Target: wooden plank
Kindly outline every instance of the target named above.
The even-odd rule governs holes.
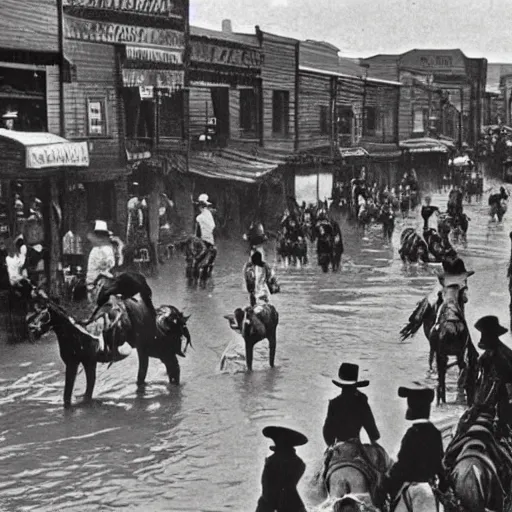
[[[59,70],[57,66],[46,66],[46,89],[47,111],[47,118],[48,132],[60,135],[60,119],[59,82]]]

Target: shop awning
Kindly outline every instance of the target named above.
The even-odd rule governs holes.
[[[16,168],[20,172],[26,171],[52,169],[66,167],[79,167],[83,168],[89,166],[88,142],[72,142],[53,134],[45,132],[24,132],[0,129],[0,161],[4,163],[4,168],[14,171]]]
[[[412,153],[449,153],[449,141],[435,139],[429,138],[417,138],[404,140],[399,142],[399,147]]]
[[[269,159],[256,156],[242,152],[231,150],[223,150],[218,153],[210,156],[201,153],[191,154],[189,158],[189,172],[209,178],[247,183],[255,183],[261,178],[274,170],[280,165],[286,162],[280,159]]]
[[[357,157],[368,157],[369,155],[368,151],[361,147],[347,147],[345,148],[339,148],[340,155],[342,158]]]
[[[382,143],[369,142],[363,143],[364,149],[368,152],[371,159],[378,160],[392,161],[398,159],[402,156],[402,151],[397,144],[393,143]]]

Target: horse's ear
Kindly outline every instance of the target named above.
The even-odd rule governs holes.
[[[182,315],[184,323],[186,323],[189,319],[192,316],[190,315],[186,315],[188,316]]]

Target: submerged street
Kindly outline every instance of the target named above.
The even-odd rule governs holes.
[[[305,433],[310,442],[297,450],[308,469],[298,488],[309,505],[317,505],[309,483],[325,448],[321,432],[329,400],[340,391],[331,382],[343,360],[361,365],[360,378],[371,380],[367,392],[382,436],[381,443],[394,457],[405,428],[405,402],[397,397],[397,387],[418,380],[434,388],[437,378],[427,373],[428,344],[421,330],[410,342],[400,343],[398,333],[417,303],[434,286],[436,266],[405,269],[398,255],[400,232],[406,227],[421,228],[419,210],[404,221],[397,219],[392,245],[386,246],[376,225],[365,240],[350,223],[342,222],[345,250],[341,272],[322,274],[310,249],[311,264],[304,269],[276,268],[283,291],[272,298],[280,316],[275,370],[268,367],[267,342],[258,345],[253,374],[246,373],[243,361],[229,361],[224,372],[219,369],[220,358],[229,342],[241,337],[230,329],[223,316],[248,303],[240,272],[247,257],[244,241],[220,241],[213,281],[207,289],[190,290],[186,287],[183,256],[178,253],[157,280],[151,280],[155,305],[172,304],[192,315],[189,324],[194,349],[182,360],[182,386],[169,388],[164,365],[151,359],[145,395],[137,395],[135,382],[138,362],[135,354],[108,369],[103,364],[98,371],[94,406],[62,409],[64,370],[53,333],[35,345],[8,345],[2,342],[0,365],[0,501],[3,510],[50,511],[64,510],[253,511],[260,491],[260,476],[270,441],[263,437],[260,429],[269,424],[285,425]],[[467,247],[456,246],[467,267],[476,271],[469,281],[469,302],[465,311],[474,341],[479,340],[472,324],[483,315],[495,314],[508,326],[508,293],[506,272],[510,254],[511,213],[507,213],[502,224],[490,223],[486,193],[481,203],[464,205],[470,220]],[[462,405],[454,405],[456,370],[449,372],[447,406],[433,408],[433,420],[463,411]],[[447,193],[432,193],[432,204],[446,210]],[[78,404],[84,391],[85,377],[80,373],[74,399]],[[269,262],[275,258],[272,241],[266,249]],[[486,181],[485,190],[497,183]],[[501,338],[509,344],[509,333]]]

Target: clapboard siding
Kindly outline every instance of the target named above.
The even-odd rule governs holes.
[[[320,111],[322,106],[330,109],[331,95],[331,86],[330,77],[323,75],[316,75],[303,72],[299,72],[299,110],[298,114],[299,122],[299,149],[302,149],[330,144],[330,138],[329,134],[322,135],[320,127]]]
[[[365,59],[361,59],[361,63],[369,65],[368,72],[369,77],[391,80],[398,80],[399,74],[398,64],[400,55],[378,55]]]
[[[230,138],[236,139],[242,136],[240,128],[240,91],[232,88],[229,92],[229,103],[230,125]]]
[[[201,134],[204,134],[207,117],[213,117],[214,113],[212,101],[212,97],[210,88],[202,87],[191,87],[189,95],[189,129],[192,140],[196,140]]]
[[[262,47],[264,58],[262,69],[263,109],[262,115],[264,143],[265,147],[276,149],[293,150],[295,135],[295,93],[297,60],[296,49],[297,42],[293,39],[285,38],[271,34],[263,33],[262,42]],[[273,134],[273,91],[287,91],[289,95],[289,114],[288,135]]]
[[[0,0],[0,48],[18,50],[58,53],[58,25],[57,4],[56,0]]]
[[[60,133],[60,113],[59,84],[59,70],[57,66],[46,66],[46,91],[47,113],[47,123],[49,132],[59,135]]]

